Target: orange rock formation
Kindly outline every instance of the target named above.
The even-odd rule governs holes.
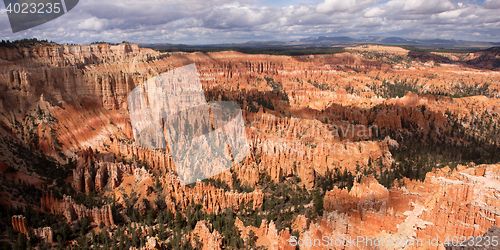
[[[52,243],[53,241],[53,231],[51,227],[46,227],[33,229],[28,226],[27,225],[25,217],[20,215],[16,215],[12,217],[12,225],[13,229],[25,235],[29,240],[30,234],[29,236],[30,232],[33,232],[33,235],[39,239],[47,243]]]
[[[498,195],[500,194],[500,165],[484,165],[470,168],[459,166],[458,170],[452,171],[448,169],[437,170],[428,174],[424,182],[406,180],[405,187],[388,190],[383,187],[372,177],[365,177],[359,184],[355,184],[350,192],[336,188],[326,193],[324,201],[325,214],[320,222],[312,225],[300,236],[304,239],[327,236],[337,239],[345,239],[360,236],[375,239],[383,238],[397,240],[421,240],[427,249],[440,249],[436,246],[426,244],[429,238],[433,239],[440,238],[439,244],[441,248],[447,237],[460,236],[476,236],[483,235],[491,226],[498,226],[500,213],[497,209],[499,205]],[[363,249],[363,247],[352,246],[345,249]],[[420,249],[413,245],[403,249]],[[311,247],[305,249],[317,249]]]
[[[44,194],[41,199],[41,207],[47,211],[51,212],[55,214],[62,214],[66,219],[69,223],[86,217],[90,220],[88,221],[96,224],[94,225],[100,225],[102,222],[104,226],[109,226],[114,225],[114,223],[110,205],[105,205],[100,208],[95,207],[91,210],[83,205],[77,204],[73,201],[71,197],[64,195],[63,199],[60,201],[54,198],[51,192],[47,193],[49,194]]]
[[[194,230],[190,233],[190,238],[194,239],[194,237],[197,237],[198,241],[202,243],[203,245],[203,250],[220,250],[223,248],[222,243],[222,236],[216,230],[212,230],[211,226],[213,226],[211,224],[206,222],[207,221],[198,221],[196,225]]]

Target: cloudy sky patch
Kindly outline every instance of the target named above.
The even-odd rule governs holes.
[[[500,0],[469,1],[435,0],[391,0],[387,1],[367,0],[325,0],[321,1],[307,0],[276,1],[266,0],[134,0],[82,0],[75,8],[58,19],[22,32],[12,33],[3,3],[0,4],[0,39],[13,40],[30,37],[51,40],[60,43],[71,43],[86,44],[97,41],[120,42],[124,40],[139,43],[176,43],[197,44],[230,43],[253,41],[291,41],[303,38],[319,36],[346,36],[357,37],[380,36],[398,36],[406,38],[433,38],[500,42],[500,18],[498,14],[500,7]]]

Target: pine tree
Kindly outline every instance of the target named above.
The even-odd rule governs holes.
[[[139,239],[137,233],[135,229],[133,229],[132,232],[132,246],[137,247],[139,247],[140,241],[139,243]]]
[[[319,216],[322,216],[323,214],[323,198],[319,190],[316,190],[314,193],[314,209],[315,213]]]

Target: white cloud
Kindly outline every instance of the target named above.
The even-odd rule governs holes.
[[[404,1],[404,5],[403,10],[406,11],[416,13],[426,14],[433,13],[440,13],[446,11],[452,10],[456,7],[448,0],[442,0],[438,1],[434,0],[397,0],[400,1]]]
[[[485,0],[482,6],[489,9],[500,9],[500,0]]]
[[[394,13],[411,14],[432,14],[439,13],[455,9],[457,7],[449,1],[451,0],[442,0],[438,1],[432,0],[393,0],[381,5],[381,7],[391,11]]]
[[[448,11],[440,13],[437,15],[439,18],[446,19],[456,18],[460,16],[464,11],[462,9],[458,9],[456,10]]]
[[[162,42],[199,44],[240,42],[264,40],[276,40],[289,41],[312,36],[395,36],[415,38],[430,37],[453,39],[500,41],[500,18],[496,7],[499,1],[486,0],[482,5],[465,2],[460,5],[449,0],[440,1],[422,0],[392,0],[378,4],[376,0],[356,0],[352,1],[328,0],[315,4],[292,5],[280,8],[261,6],[257,0],[172,0],[146,0],[142,1],[130,0],[86,0],[79,3],[76,8],[59,18],[29,30],[13,34],[7,21],[7,15],[0,13],[0,29],[1,39],[13,40],[28,37],[37,37],[63,43],[89,43],[95,41],[119,42],[125,40],[133,42],[150,43]]]
[[[364,13],[364,17],[378,17],[383,15],[384,13],[385,15],[385,10],[380,9],[382,8],[376,7],[375,7],[367,9]]]
[[[77,26],[78,29],[83,30],[91,30],[98,31],[104,29],[106,25],[105,23],[107,22],[106,20],[102,20],[95,17],[92,17],[92,18],[84,20],[80,23]]]
[[[316,11],[319,13],[323,13],[342,12],[346,11],[355,12],[360,10],[371,5],[375,4],[377,1],[373,0],[353,0],[349,1],[343,0],[325,0],[325,1],[321,3],[316,6]]]

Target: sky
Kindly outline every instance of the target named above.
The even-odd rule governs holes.
[[[267,0],[95,0],[80,0],[79,4],[68,13],[52,21],[24,31],[13,33],[9,21],[3,2],[0,2],[0,40],[13,40],[34,37],[60,43],[88,44],[96,41],[117,42],[126,41],[136,43],[163,43],[206,44],[239,43],[251,41],[294,41],[302,38],[322,36],[347,36],[355,38],[374,36],[413,38],[432,38],[480,41],[500,42],[500,0],[468,1],[432,0],[391,0],[387,1],[367,0],[281,0],[277,1]]]

